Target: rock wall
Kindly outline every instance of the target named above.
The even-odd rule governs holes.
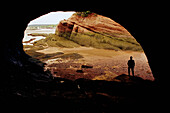
[[[110,35],[116,37],[126,37],[133,38],[133,36],[123,27],[119,24],[113,20],[107,17],[100,15],[98,15],[94,13],[90,14],[86,17],[82,17],[75,14],[72,15],[69,19],[61,21],[60,22],[57,27],[59,35],[64,34],[62,33],[67,33],[71,34],[73,32],[83,33],[92,32],[99,33],[103,35]]]
[[[60,22],[58,26],[58,32],[59,34],[57,35],[62,36],[63,33],[68,32],[66,33],[71,33],[73,29],[74,23],[64,20],[60,21]]]
[[[156,61],[159,65],[162,61],[155,58],[161,59],[162,54],[158,54],[158,50],[160,50],[160,46],[157,45],[166,40],[159,40],[159,43],[157,42],[158,38],[154,38],[154,43],[151,44],[152,41],[148,40],[148,38],[142,38],[146,36],[150,38],[150,37],[154,37],[158,36],[157,30],[159,32],[158,26],[163,24],[155,24],[155,20],[156,21],[163,17],[158,14],[159,10],[155,4],[155,8],[148,6],[144,3],[141,5],[135,5],[134,3],[130,5],[126,4],[124,8],[125,10],[119,10],[123,12],[116,14],[115,8],[120,9],[120,5],[116,5],[112,8],[108,6],[110,4],[106,3],[107,7],[103,10],[99,10],[100,8],[105,6],[102,1],[102,5],[98,4],[94,6],[94,4],[85,3],[89,4],[84,7],[80,4],[81,8],[74,7],[70,4],[67,8],[62,5],[56,7],[56,4],[51,4],[51,1],[47,6],[47,1],[44,5],[34,4],[35,7],[27,8],[32,6],[32,2],[26,4],[24,2],[19,5],[14,4],[9,7],[4,7],[2,11],[8,10],[16,15],[11,17],[11,15],[6,13],[2,13],[2,19],[5,24],[2,24],[4,29],[9,29],[9,25],[11,30],[4,30],[3,33],[9,35],[2,37],[1,42],[2,51],[1,56],[1,91],[0,95],[1,105],[6,105],[10,104],[10,106],[22,107],[26,107],[28,106],[30,110],[35,111],[35,109],[30,109],[30,106],[34,106],[33,108],[37,107],[38,111],[38,104],[42,108],[47,108],[51,109],[52,108],[59,111],[56,107],[57,105],[61,105],[57,108],[62,108],[66,105],[68,106],[64,108],[72,108],[68,105],[72,105],[74,109],[75,108],[74,112],[77,111],[75,102],[81,111],[82,109],[78,106],[85,106],[84,109],[87,110],[91,110],[91,104],[89,104],[89,100],[91,100],[92,95],[84,97],[91,97],[87,101],[89,107],[80,104],[85,102],[77,102],[77,100],[73,103],[68,104],[69,101],[65,99],[66,103],[65,105],[60,95],[55,99],[48,96],[43,95],[38,98],[33,97],[30,99],[28,94],[27,99],[22,98],[22,93],[26,94],[23,89],[26,91],[31,92],[31,89],[38,85],[27,83],[32,88],[26,87],[24,88],[26,82],[31,81],[30,77],[33,75],[37,75],[41,71],[36,71],[38,67],[36,64],[30,62],[27,55],[25,55],[22,45],[22,39],[24,35],[23,33],[28,23],[39,16],[48,13],[49,11],[62,10],[81,10],[92,8],[95,12],[102,13],[106,16],[108,11],[114,11],[114,14],[108,14],[109,17],[114,18],[113,15],[123,19],[124,24],[122,25],[126,25],[129,30],[136,34],[133,34],[136,38],[142,45],[146,53],[149,58],[150,64],[152,68],[155,73],[154,75],[158,80],[162,82],[160,77],[166,79],[167,72],[164,76],[163,71],[160,71],[160,66],[154,66]],[[159,105],[159,98],[163,95],[158,95],[162,89],[160,88],[153,88],[158,91],[154,92],[148,90],[142,90],[146,96],[141,96],[144,102],[141,104],[146,106],[146,104],[150,105],[154,104],[155,105]],[[103,104],[101,100],[106,100],[98,97],[104,97],[101,95],[95,95],[96,99],[92,99],[94,100],[98,99],[98,101],[93,103],[102,103],[99,105],[95,105],[94,110],[88,112],[93,112],[97,110],[102,104],[106,108]],[[44,90],[48,90],[50,86],[44,83],[42,86]],[[150,103],[152,104],[148,103],[148,99],[152,100],[150,98],[152,95],[153,101]],[[121,97],[115,97],[111,99],[121,99],[124,97],[120,96]],[[153,9],[157,13],[153,14],[155,13],[150,14]],[[109,104],[113,109],[115,111],[114,105]],[[67,110],[71,113],[70,109],[61,109],[63,110]],[[111,88],[118,85],[113,85],[108,88]],[[41,88],[39,88],[35,91],[41,91]],[[112,91],[116,92],[116,91],[112,89],[106,91]],[[127,91],[129,92],[133,91],[137,92],[135,88],[135,90]],[[30,102],[27,106],[26,103],[29,100]],[[130,97],[136,94],[131,93]],[[142,11],[143,6],[147,6]],[[28,65],[28,68],[24,69],[26,65]],[[21,77],[20,79],[21,75],[24,78],[24,82]],[[129,25],[134,25],[134,27],[127,26]],[[41,76],[40,74],[39,77],[36,77],[38,80]],[[54,86],[54,89],[59,87],[58,86]],[[91,85],[87,84],[87,86],[93,86],[93,84]],[[40,82],[38,81],[35,83],[40,84]],[[67,88],[67,85],[62,87]],[[140,97],[139,93],[136,95]],[[51,101],[48,101],[47,96],[49,99]],[[144,29],[145,31],[138,29]],[[64,93],[68,95],[70,93]],[[75,95],[75,97],[80,97],[76,95]],[[137,100],[138,103],[141,101]],[[128,11],[128,16],[126,15]],[[34,64],[36,66],[31,66]],[[21,87],[19,89],[16,87]],[[165,99],[167,97],[164,95]],[[105,112],[104,110],[100,112]],[[148,92],[149,91],[151,92],[151,94]],[[119,93],[122,95],[123,93]],[[143,22],[142,24],[141,19]],[[78,6],[78,4],[75,5]],[[113,6],[113,4],[110,5]],[[33,100],[33,102],[30,101]],[[136,104],[134,105],[140,105]]]

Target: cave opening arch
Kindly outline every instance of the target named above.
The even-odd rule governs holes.
[[[21,76],[25,75],[24,70],[21,70],[20,66],[21,67],[26,64],[27,64],[28,58],[28,57],[23,50],[22,41],[22,39],[24,35],[23,31],[24,31],[28,23],[32,20],[39,16],[55,10],[60,10],[62,9],[52,8],[47,9],[42,7],[40,8],[33,8],[33,11],[29,10],[28,10],[24,13],[20,10],[14,8],[15,11],[16,9],[15,17],[13,17],[13,21],[15,21],[15,23],[21,23],[19,24],[15,24],[16,27],[17,25],[17,29],[12,29],[10,34],[6,33],[10,35],[8,38],[3,38],[4,43],[3,44],[3,53],[5,53],[1,56],[4,62],[5,63],[0,63],[3,65],[2,72],[6,74],[4,75],[9,75],[9,76],[3,76],[2,76],[1,83],[1,85],[4,81],[3,77],[7,80],[13,80],[15,79],[11,76],[12,77],[8,77],[11,75],[19,75],[19,72]],[[91,8],[93,9],[91,11],[104,15],[113,19],[116,19],[117,17],[117,22],[121,23],[125,28],[127,28],[138,41],[142,46],[148,58],[150,66],[151,66],[153,73],[154,76],[158,82],[160,81],[160,77],[161,73],[158,72],[159,68],[154,66],[157,61],[156,59],[155,61],[155,56],[158,54],[155,51],[156,48],[158,50],[157,44],[159,43],[154,43],[151,41],[143,37],[152,37],[155,31],[149,29],[152,28],[154,24],[152,21],[153,18],[150,19],[148,18],[152,16],[147,16],[147,18],[140,16],[142,12],[140,12],[136,14],[136,12],[128,15],[129,16],[126,15],[129,10],[128,7],[126,12],[121,12],[120,14],[114,14],[115,15],[116,15],[116,18],[115,17],[114,18],[113,13],[109,14],[110,8],[106,9],[105,10],[105,11],[101,10],[99,6],[98,8],[99,10]],[[158,103],[152,103],[155,102],[155,98],[154,97],[158,98],[158,95],[159,89],[155,89],[158,91],[156,91],[157,93],[152,92],[153,96],[152,99],[148,98],[143,100],[148,100],[146,101],[151,100],[148,104],[150,104],[151,103],[156,105]],[[140,22],[142,21],[135,21],[138,20],[142,20],[146,23],[144,24]],[[14,94],[16,94],[20,95],[22,93],[18,92]],[[80,8],[78,9],[81,11],[84,9]],[[5,87],[10,85],[6,83]],[[151,32],[152,32],[152,36],[151,33],[149,36],[147,35]],[[20,82],[18,83],[22,84],[25,82]],[[74,10],[77,10],[76,6]],[[12,24],[8,24],[9,27]],[[147,27],[146,28],[146,24],[149,26]],[[28,79],[24,81],[27,82]],[[151,44],[153,45],[151,47],[150,43]],[[146,12],[145,12],[145,13],[149,14]],[[122,18],[122,20],[119,19]],[[35,102],[34,105],[36,105]],[[18,79],[21,80],[23,79]],[[4,100],[6,99],[1,99]]]
[[[153,72],[151,72],[151,71],[147,71],[148,74]],[[76,24],[76,29],[78,26],[77,25],[79,24]],[[54,38],[53,40],[55,40]],[[46,45],[48,45],[47,43]],[[90,12],[90,11],[89,10],[89,12]],[[74,23],[75,23],[75,22],[74,21]],[[82,28],[82,25],[81,26]],[[55,27],[56,27],[56,26],[55,25]],[[74,29],[74,28],[73,27],[73,29]],[[88,29],[89,31],[89,28]],[[93,31],[93,30],[92,29],[92,31]],[[95,32],[96,34],[96,31]],[[32,39],[31,38],[31,40],[32,40]],[[122,50],[122,47],[121,48]],[[146,59],[147,59],[147,58],[146,57]],[[147,61],[146,60],[146,62],[147,62]]]

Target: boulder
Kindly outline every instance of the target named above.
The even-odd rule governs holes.
[[[93,68],[93,66],[89,65],[82,65],[81,68]]]

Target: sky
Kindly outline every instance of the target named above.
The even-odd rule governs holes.
[[[47,14],[41,16],[31,21],[30,22],[28,25],[39,24],[57,24],[62,20],[67,19],[74,13],[76,12],[72,11],[64,12],[60,11],[56,11],[58,12],[51,12]]]

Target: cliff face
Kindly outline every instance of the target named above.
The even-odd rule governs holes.
[[[72,32],[83,33],[93,32],[98,33],[104,35],[110,35],[116,37],[126,37],[133,38],[133,36],[123,27],[119,24],[113,20],[107,17],[100,15],[94,14],[96,13],[91,13],[86,17],[78,16],[77,14],[73,14],[69,19],[61,21],[60,22],[57,27],[59,35],[65,33],[67,33],[71,34]]]

